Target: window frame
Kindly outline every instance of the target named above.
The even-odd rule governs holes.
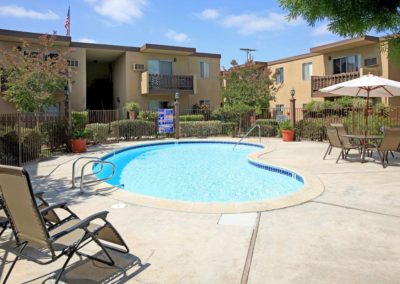
[[[306,63],[302,63],[302,79],[303,81],[307,81],[311,80],[312,73],[313,69],[313,62],[304,62]],[[308,78],[305,78],[305,68],[304,68],[305,66],[310,66],[311,68],[310,67],[308,74],[309,72],[308,76],[309,74]]]
[[[276,79],[276,83],[278,84],[282,84],[284,81],[284,67],[277,67],[279,68],[275,68]],[[279,82],[278,80],[279,77]]]
[[[210,63],[204,61],[200,61],[199,63],[200,69],[200,78],[203,79],[209,79],[210,77]],[[203,67],[207,66],[207,71],[206,73],[205,71],[206,69]]]
[[[332,59],[332,74],[337,74],[353,72],[359,72],[361,67],[361,56],[358,54],[351,54],[353,55],[348,55],[340,56],[333,58]],[[350,57],[354,57],[356,62],[356,70],[354,71],[348,71],[348,58]],[[339,73],[335,73],[334,70],[334,61],[336,60],[339,59],[340,61],[340,71]],[[346,69],[343,73],[342,68],[342,59],[344,59],[345,58]]]

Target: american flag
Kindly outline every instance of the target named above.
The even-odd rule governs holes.
[[[67,16],[65,22],[66,36],[70,36],[70,8],[69,6]]]

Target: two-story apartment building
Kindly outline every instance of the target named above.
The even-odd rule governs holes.
[[[394,80],[400,81],[400,66],[388,59],[388,54],[382,48],[383,38],[368,36],[353,38],[311,48],[309,53],[267,62],[266,64],[276,76],[276,83],[282,85],[276,95],[276,100],[271,103],[271,107],[279,108],[289,106],[290,93],[291,89],[295,89],[296,106],[300,107],[313,100],[323,100],[322,94],[317,91],[324,87],[345,81],[353,79],[365,74],[371,73],[375,75]],[[385,103],[400,106],[400,98],[396,98],[384,99]]]
[[[221,54],[202,53],[197,52],[195,48],[150,44],[137,47],[75,42],[70,37],[58,36],[54,47],[54,54],[58,50],[69,49],[69,64],[71,68],[72,78],[70,85],[70,95],[71,105],[73,110],[123,109],[126,102],[133,101],[139,103],[142,109],[156,109],[160,107],[166,107],[174,101],[175,93],[179,91],[181,109],[189,109],[196,105],[206,104],[212,107],[220,106],[221,100],[219,79],[220,63]],[[9,49],[21,45],[22,40],[30,41],[32,51],[36,48],[40,34],[8,30],[0,30],[0,49]],[[15,106],[3,100],[0,94],[0,112],[15,112]],[[59,94],[58,99],[59,103],[51,110],[55,111],[62,111],[63,94]]]

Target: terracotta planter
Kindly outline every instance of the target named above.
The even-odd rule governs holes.
[[[283,141],[287,142],[294,141],[295,130],[281,130]]]
[[[134,120],[137,119],[137,112],[135,111],[129,111],[129,118],[130,120]]]
[[[73,153],[81,153],[86,152],[87,148],[87,139],[71,139],[70,141],[71,145],[71,149]]]

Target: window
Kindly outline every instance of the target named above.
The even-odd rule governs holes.
[[[364,66],[368,67],[369,66],[373,66],[378,65],[377,60],[377,58],[375,57],[371,58],[365,58],[364,61]]]
[[[206,79],[204,78],[209,78],[209,70],[210,68],[209,63],[204,62],[200,62],[200,78]]]
[[[302,66],[302,79],[305,80],[310,80],[312,73],[312,64],[311,62],[309,63],[303,63]]]
[[[276,68],[275,71],[276,79],[276,83],[279,84],[283,83],[284,79],[284,71],[283,67],[279,67],[281,68]]]
[[[157,74],[168,75],[172,75],[172,61],[164,60],[149,60],[148,63],[148,72],[151,74]]]
[[[333,59],[333,74],[336,74],[350,72],[359,71],[359,66],[360,68],[359,61],[359,56],[355,55],[351,55],[353,56],[349,56],[338,58]]]
[[[60,112],[60,103],[56,103],[55,105],[49,106],[46,110],[45,108],[45,112],[52,113],[56,114]]]
[[[52,52],[48,53],[48,54],[44,56],[44,58],[45,62],[48,58],[52,60],[52,59],[56,60],[59,56],[58,53],[54,52]]]
[[[76,60],[70,59],[72,60],[67,60],[68,66],[71,67],[78,67],[79,63],[78,60]]]
[[[173,108],[174,106],[174,101],[154,101],[152,100],[148,102],[148,110],[152,111],[156,111],[161,108],[162,109],[169,108]]]
[[[282,104],[277,104],[276,107],[276,115],[283,115],[284,113],[284,105]]]

